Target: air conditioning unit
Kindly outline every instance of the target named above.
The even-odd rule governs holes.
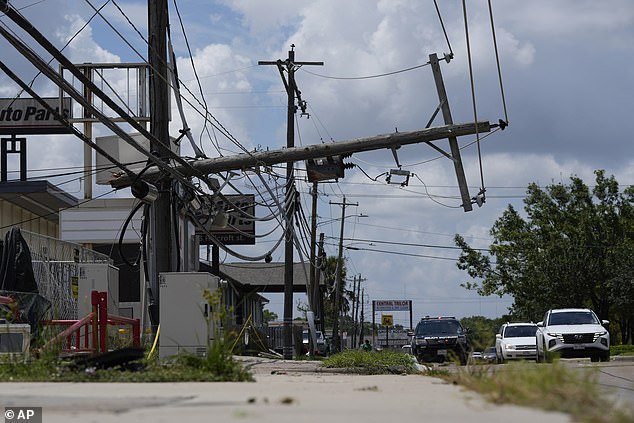
[[[117,135],[96,137],[95,142],[101,148],[120,163],[127,163],[129,169],[137,173],[141,171],[146,166],[147,156],[142,153]],[[96,153],[96,168],[98,169],[95,180],[98,185],[107,185],[114,178],[114,174],[123,172],[122,170],[115,167],[111,161],[99,153]],[[136,144],[149,151],[150,149],[150,142],[146,137],[139,133],[131,133],[130,136]],[[170,148],[175,154],[180,154],[180,144],[176,144],[174,138],[170,138]]]
[[[215,330],[211,316],[213,311],[203,295],[204,290],[215,291],[219,285],[219,278],[208,273],[200,272],[172,272],[159,274],[159,285],[160,307],[159,316],[160,320],[159,357],[164,358],[186,351],[201,356],[206,356],[207,348],[214,340]]]
[[[119,315],[119,269],[107,263],[83,263],[79,265],[78,292],[78,316],[80,319],[92,312],[91,293],[94,290],[101,292],[107,292],[108,300],[108,314]]]
[[[0,362],[14,362],[17,360],[28,360],[30,344],[30,324],[13,324],[9,323],[4,319],[0,319]]]

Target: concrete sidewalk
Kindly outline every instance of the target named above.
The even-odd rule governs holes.
[[[396,420],[405,421],[489,423],[507,421],[533,423],[537,421],[570,422],[567,415],[514,406],[498,406],[485,402],[478,395],[435,378],[418,375],[391,375],[369,376],[320,372],[318,362],[289,362],[258,359],[244,364],[251,368],[256,378],[255,383],[83,383],[0,383],[0,406],[20,406],[43,407],[43,423],[92,422],[187,422],[210,421],[217,422],[246,421],[280,423],[388,422]]]

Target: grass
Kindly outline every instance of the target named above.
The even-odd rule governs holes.
[[[415,363],[412,356],[401,352],[381,351],[374,352],[362,351],[344,351],[344,352],[333,355],[323,361],[323,366],[329,368],[336,368],[343,369],[350,372],[355,372],[367,374],[400,374],[405,373],[409,374],[418,373]]]
[[[570,369],[556,361],[550,365],[539,365],[532,363],[514,363],[503,366],[471,366],[460,368],[458,373],[438,376],[452,383],[456,383],[479,393],[492,402],[500,404],[506,403],[541,408],[546,410],[564,412],[572,416],[576,422],[587,423],[634,423],[634,413],[630,410],[617,409],[612,401],[608,400],[597,382],[597,368],[592,368],[582,371]]]
[[[634,355],[634,345],[611,345],[610,350],[612,356],[630,356]]]
[[[142,359],[130,365],[122,366],[106,369],[99,369],[92,367],[78,366],[74,361],[50,356],[33,359],[26,363],[18,362],[0,363],[0,382],[181,382],[188,381],[205,382],[228,381],[254,381],[252,374],[229,355],[214,353],[211,349],[207,357],[201,357],[190,354],[183,354],[176,356],[172,359],[159,362],[155,359]]]

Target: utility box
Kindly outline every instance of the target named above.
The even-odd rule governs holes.
[[[160,359],[186,351],[201,356],[206,356],[208,344],[213,343],[216,330],[213,323],[211,307],[203,295],[203,290],[216,291],[219,286],[219,278],[209,273],[199,272],[172,272],[159,274],[159,284],[160,308],[159,315],[160,321],[159,354]]]
[[[78,317],[80,319],[92,312],[91,293],[94,290],[101,292],[107,292],[108,302],[108,314],[119,315],[119,272],[118,268],[106,263],[84,263],[79,265],[79,272],[77,293],[78,307]]]
[[[7,323],[5,319],[0,319],[0,363],[10,362],[14,363],[21,360],[26,362],[29,357],[30,343],[30,324],[15,324]]]

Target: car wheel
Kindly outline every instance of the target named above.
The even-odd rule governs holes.
[[[594,354],[590,356],[591,362],[598,362],[599,360],[599,356],[598,354]]]
[[[546,349],[545,344],[544,347],[544,362],[548,363],[552,363],[553,361],[553,354],[548,352]]]
[[[600,355],[600,361],[602,362],[606,362],[610,361],[610,352],[609,350],[602,353]]]
[[[542,356],[538,347],[536,347],[536,363],[541,363],[545,361],[546,360],[542,360]]]

